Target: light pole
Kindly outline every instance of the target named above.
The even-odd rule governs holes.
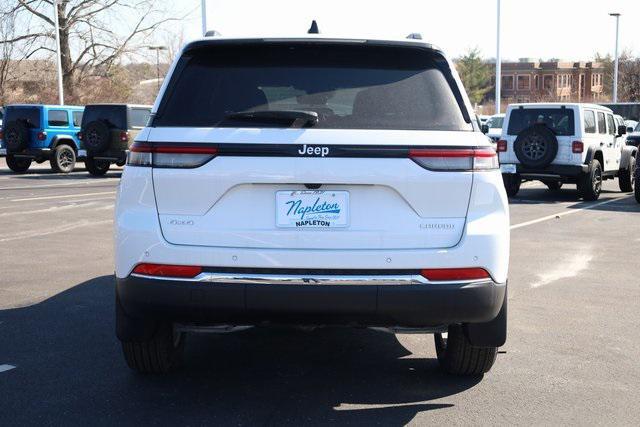
[[[207,21],[206,10],[206,0],[201,0],[201,18],[202,32],[202,36],[205,36],[207,31],[207,24],[206,19]]]
[[[63,80],[61,61],[60,33],[59,28],[59,22],[58,5],[60,2],[60,0],[54,0],[53,4],[54,12],[55,36],[56,43],[57,61],[58,86],[59,98],[59,104],[64,106]]]
[[[501,24],[501,0],[497,0],[497,44],[496,57],[495,86],[496,86],[495,93],[495,114],[500,114],[501,110],[501,54],[500,50],[501,44],[500,36]]]
[[[619,13],[610,13],[609,15],[616,18],[616,23],[615,49],[614,71],[613,94],[613,102],[616,103],[617,101],[618,77],[619,57],[618,53],[619,43],[619,21],[621,14]]]
[[[160,51],[168,50],[166,46],[148,46],[148,49],[156,51],[156,59],[157,79],[157,87],[159,92],[160,86],[160,76],[159,59],[159,55]]]

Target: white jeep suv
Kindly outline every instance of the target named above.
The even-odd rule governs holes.
[[[494,150],[479,129],[455,69],[440,50],[418,40],[387,41],[309,38],[243,39],[208,38],[188,43],[174,63],[157,99],[149,125],[135,139],[122,177],[116,206],[116,327],[129,367],[142,372],[163,372],[170,369],[182,352],[184,332],[240,330],[247,327],[280,324],[309,327],[335,325],[379,328],[393,332],[435,333],[438,359],[446,371],[462,375],[487,373],[506,338],[506,290],[509,249],[508,203]]]
[[[514,196],[518,193],[522,179],[539,180],[546,184],[550,190],[559,190],[564,182],[576,184],[579,194],[586,200],[598,200],[604,180],[618,177],[620,189],[625,192],[633,192],[636,147],[626,146],[626,126],[618,122],[609,108],[593,104],[568,103],[526,104],[512,104],[508,107],[502,135],[497,146],[506,189],[509,196]]]

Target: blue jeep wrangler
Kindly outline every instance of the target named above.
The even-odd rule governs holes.
[[[53,171],[58,172],[69,173],[74,169],[76,160],[86,156],[77,135],[80,129],[84,107],[70,106],[26,105],[10,105],[5,107],[2,129],[0,133],[0,156],[5,156],[8,167],[15,172],[25,172],[30,166],[33,160],[39,163],[49,160]]]

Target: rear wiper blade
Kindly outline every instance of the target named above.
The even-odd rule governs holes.
[[[318,115],[315,111],[299,110],[264,110],[262,111],[252,111],[236,112],[225,115],[226,119],[245,121],[263,121],[279,123],[291,123],[291,127],[299,128],[302,127],[315,125],[318,121]]]

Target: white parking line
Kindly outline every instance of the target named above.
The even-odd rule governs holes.
[[[115,194],[117,191],[109,191],[107,192],[102,192],[90,193],[80,194],[60,195],[54,196],[34,197],[28,198],[12,199],[9,201],[14,202],[28,201],[37,200],[45,200],[65,198],[92,196],[110,194]]]
[[[7,364],[3,364],[1,365],[0,366],[0,373],[8,371],[16,368],[16,366]]]
[[[7,237],[0,238],[0,242],[6,242],[31,238],[54,234],[73,230],[81,227],[112,224],[113,220],[92,221],[84,220],[69,224],[65,224],[57,227],[48,228],[45,230],[35,230],[16,233]]]
[[[0,190],[14,190],[35,189],[56,187],[70,186],[73,185],[83,185],[81,186],[90,185],[100,184],[102,185],[107,184],[110,182],[99,180],[93,181],[78,181],[62,183],[51,184],[37,185],[24,186],[10,187],[0,187]]]
[[[511,225],[510,229],[512,230],[543,222],[548,220],[555,219],[569,215],[577,213],[582,211],[592,209],[613,202],[622,200],[631,196],[621,196],[623,197],[614,198],[610,199],[587,206],[580,208],[569,210],[546,216],[536,219],[517,224]]]
[[[91,202],[83,203],[73,202],[70,204],[59,206],[52,206],[47,208],[41,209],[35,209],[24,211],[4,212],[0,213],[0,217],[4,217],[19,216],[44,213],[49,213],[72,209],[89,207],[99,204],[93,201]],[[107,205],[110,209],[113,205]],[[19,206],[13,206],[14,208]]]

